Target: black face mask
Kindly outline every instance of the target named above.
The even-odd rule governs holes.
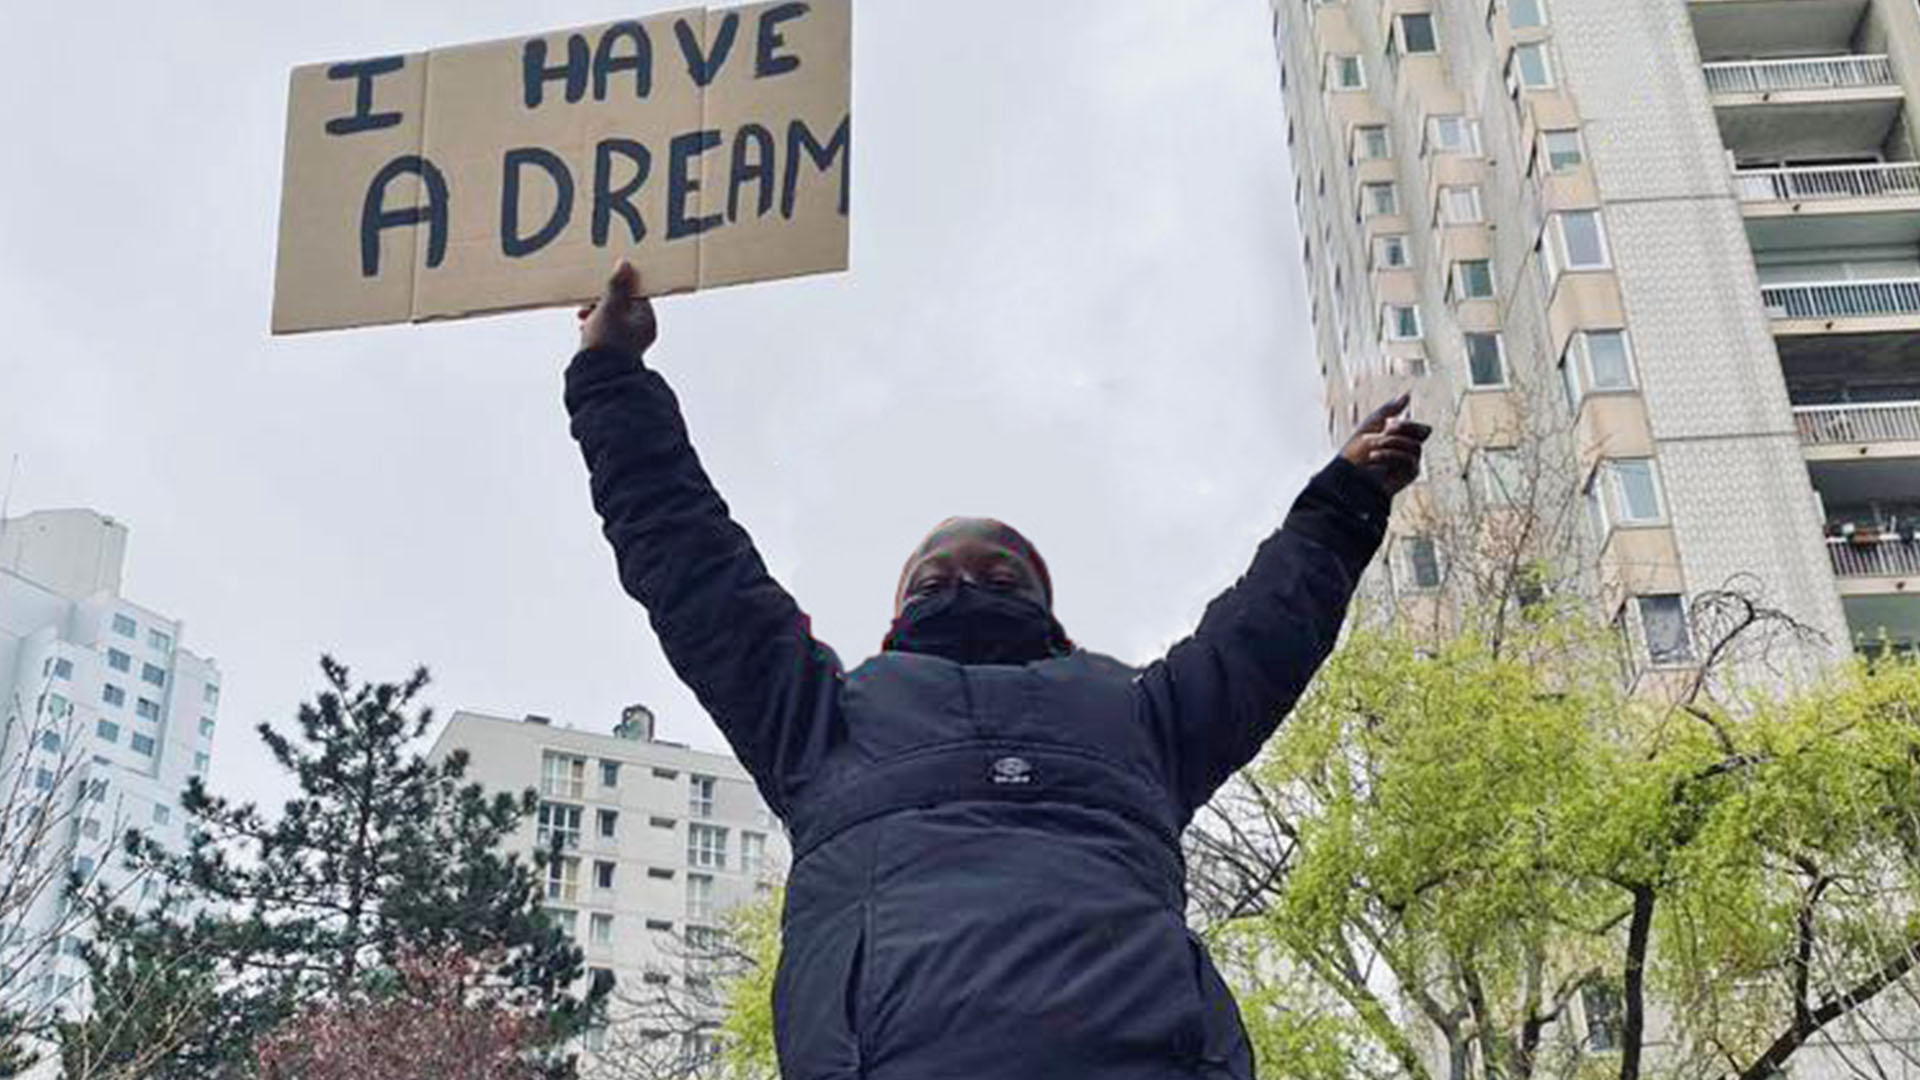
[[[1073,647],[1060,626],[1047,609],[1030,599],[964,583],[908,601],[884,642],[883,649],[937,656],[962,664],[1018,665],[1070,653]]]

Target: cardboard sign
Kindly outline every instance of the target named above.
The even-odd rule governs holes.
[[[575,302],[597,297],[616,258],[631,258],[651,295],[847,268],[850,163],[850,0],[806,0],[708,11],[696,9],[513,40],[296,69],[292,74],[272,330],[281,333],[436,319]]]

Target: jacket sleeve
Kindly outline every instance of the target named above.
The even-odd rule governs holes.
[[[1143,671],[1138,683],[1170,763],[1183,820],[1199,809],[1236,770],[1251,762],[1336,644],[1355,585],[1382,542],[1391,503],[1385,489],[1346,460],[1338,458],[1310,481],[1281,528],[1261,545],[1247,573],[1207,608],[1196,631]]]
[[[843,673],[837,656],[812,637],[809,621],[786,591],[771,578],[745,530],[733,521],[696,457],[674,395],[663,378],[621,351],[590,349],[576,355],[566,374],[565,403],[589,472],[592,497],[627,592],[644,606],[672,667],[710,713],[776,812],[786,817],[790,795],[814,769],[838,734],[837,690]]]

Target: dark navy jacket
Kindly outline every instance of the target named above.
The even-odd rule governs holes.
[[[1382,487],[1341,459],[1317,475],[1239,582],[1209,606],[1196,632],[1144,670],[1087,651],[1022,666],[963,666],[935,657],[888,651],[847,672],[764,565],[699,466],[673,395],[660,377],[619,352],[587,350],[572,361],[565,397],[624,586],[644,606],[674,668],[700,698],[789,830],[795,846],[774,995],[778,1051],[786,1080],[999,1080],[1252,1078],[1252,1055],[1233,999],[1185,919],[1181,833],[1193,814],[1231,774],[1252,759],[1334,645],[1354,584],[1380,544],[1390,504]]]

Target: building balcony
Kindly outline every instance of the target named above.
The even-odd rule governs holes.
[[[1861,247],[1867,245],[1920,244],[1920,162],[1903,161],[1852,164],[1735,169],[1733,177],[1752,247],[1756,253]]]
[[[1855,200],[1893,199],[1920,199],[1920,162],[1894,162],[1889,163],[1740,170],[1735,173],[1736,189],[1743,203],[1754,204],[1799,202],[1806,203],[1843,203]]]
[[[1905,99],[1887,55],[1838,54],[1829,56],[1731,60],[1703,64],[1703,74],[1725,145],[1738,160],[1780,162],[1849,159],[1880,150],[1893,134]]]
[[[1798,406],[1793,410],[1803,443],[1811,447],[1859,444],[1912,443],[1920,448],[1920,401],[1898,401],[1826,405]]]
[[[1843,579],[1866,578],[1903,578],[1920,577],[1920,541],[1910,541],[1897,536],[1888,535],[1867,539],[1834,537],[1827,542],[1835,576]]]
[[[1920,276],[1872,280],[1817,282],[1765,285],[1761,286],[1762,302],[1769,316],[1775,320],[1775,333],[1818,333],[1842,329],[1860,332],[1879,330],[1920,329]]]
[[[1869,50],[1872,37],[1872,6],[1869,0],[1691,0],[1688,8],[1700,54],[1706,60],[1737,59],[1756,56],[1779,55],[1788,51],[1842,53]]]
[[[1716,95],[1763,95],[1819,93],[1898,87],[1889,56],[1840,54],[1835,56],[1728,61],[1704,64],[1704,73],[1709,93]]]

